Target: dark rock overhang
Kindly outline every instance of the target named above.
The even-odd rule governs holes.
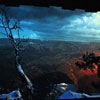
[[[77,9],[82,9],[89,12],[95,12],[100,11],[100,5],[99,0],[98,1],[92,0],[0,0],[0,4],[3,4],[7,6],[15,6],[26,5],[30,5],[42,7],[42,6],[45,7],[55,6],[62,7],[62,9],[68,9],[72,10]]]

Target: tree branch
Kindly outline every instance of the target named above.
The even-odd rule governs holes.
[[[21,42],[19,32],[20,26],[19,28],[18,23],[19,22],[15,21],[13,27],[10,27],[10,24],[11,20],[7,15],[6,11],[4,9],[2,12],[3,14],[2,15],[1,22],[3,26],[0,26],[0,27],[4,28],[5,32],[5,34],[11,42],[13,47],[15,51],[16,59],[15,57],[16,61],[16,65],[17,71],[20,75],[25,81],[27,84],[27,88],[31,90],[31,93],[34,93],[32,92],[33,88],[33,85],[29,78],[27,76],[24,72],[22,68],[22,66],[20,60],[21,60],[20,55],[20,50],[21,50],[23,49],[19,47],[19,45]],[[16,30],[17,28],[18,32],[18,36],[20,41],[17,43],[13,35],[12,31],[13,29]],[[0,33],[2,33],[1,31]]]

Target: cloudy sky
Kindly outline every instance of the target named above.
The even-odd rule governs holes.
[[[33,39],[48,40],[55,40],[68,41],[72,41],[89,42],[100,41],[100,12],[86,12],[83,10],[78,9],[72,10],[63,10],[62,8],[58,7],[50,6],[52,7],[46,8],[48,7],[44,7],[26,6],[22,6],[18,7],[10,7],[9,12],[10,16],[18,20],[19,20],[20,24],[21,28],[22,26],[23,31],[20,31],[21,35],[22,38],[23,36],[27,38],[28,37]],[[1,34],[0,37],[4,38],[3,34],[2,36]],[[14,32],[14,36],[17,37],[17,36]],[[2,31],[1,28],[0,31]]]

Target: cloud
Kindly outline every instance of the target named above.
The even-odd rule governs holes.
[[[55,17],[59,20],[63,19],[64,18],[69,17],[73,15],[80,15],[86,12],[83,11],[85,10],[78,10],[76,9],[75,11],[69,10],[65,10],[60,8],[62,7],[51,7],[53,6],[49,7],[42,7],[28,6],[21,6],[19,7],[10,7],[9,14],[15,18],[16,18],[20,20],[36,20],[48,22],[50,18]]]
[[[71,11],[73,10],[63,10],[62,8],[58,7],[48,7],[50,8],[43,7],[25,6],[21,6],[19,7],[10,7],[9,14],[14,18],[18,19],[20,22],[20,24],[24,31],[22,32],[22,36],[25,35],[25,37],[30,37],[36,39],[52,40],[56,40],[73,41],[100,41],[100,12],[93,13],[89,12],[84,12],[86,11],[78,9]]]
[[[40,37],[41,36],[37,35],[37,33],[33,33],[29,35],[31,36],[28,38],[40,39]]]
[[[78,17],[78,16],[70,20],[70,24],[66,25],[65,25],[60,29],[63,30],[68,34],[68,33],[74,35],[72,36],[77,36],[75,37],[80,36],[87,38],[85,37],[91,37],[89,38],[93,37],[99,39],[100,37],[100,12],[96,12],[98,13],[87,13],[83,15]]]

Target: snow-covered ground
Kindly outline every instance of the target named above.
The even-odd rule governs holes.
[[[0,99],[4,99],[11,100],[19,99],[20,98],[21,100],[22,95],[21,95],[19,90],[15,90],[10,93],[6,94],[2,94],[0,95]]]
[[[96,94],[93,94],[89,95],[85,93],[79,93],[77,92],[78,88],[73,84],[59,83],[61,84],[57,84],[57,89],[56,87],[57,91],[58,91],[62,93],[63,94],[59,96],[58,99],[71,99],[84,98],[95,98],[100,97],[100,93]]]
[[[59,95],[58,99],[71,99],[84,98],[95,98],[99,97],[100,99],[100,95],[90,95],[83,93],[81,93],[73,92],[69,90],[65,92],[60,96]]]

